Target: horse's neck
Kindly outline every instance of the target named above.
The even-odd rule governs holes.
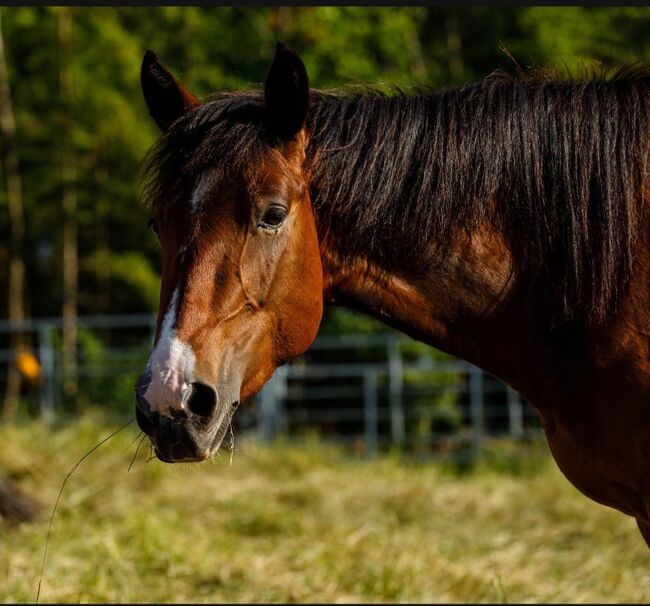
[[[599,398],[599,381],[627,380],[620,370],[628,363],[627,373],[650,386],[650,269],[643,257],[638,259],[629,297],[622,302],[618,313],[602,327],[588,328],[579,325],[551,331],[548,321],[537,315],[542,295],[512,275],[510,254],[502,239],[492,231],[483,228],[466,238],[458,238],[454,250],[439,263],[430,263],[427,251],[400,267],[388,269],[361,257],[351,257],[330,243],[336,239],[325,238],[321,243],[326,302],[348,306],[373,316],[415,338],[453,355],[472,362],[511,385],[541,409],[558,405],[560,400],[581,398],[595,400]]]
[[[453,251],[437,264],[426,260],[431,257],[425,250],[419,258],[409,262],[407,267],[388,269],[363,258],[351,258],[337,250],[326,241],[322,244],[325,296],[326,302],[344,305],[369,314],[415,338],[446,352],[469,361],[500,377],[522,392],[531,391],[538,380],[530,370],[529,351],[537,335],[530,329],[531,323],[523,306],[524,299],[513,290],[516,286],[511,270],[510,255],[502,240],[493,232],[483,228],[468,237],[459,238]],[[540,381],[544,369],[538,366]]]

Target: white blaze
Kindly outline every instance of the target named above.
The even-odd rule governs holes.
[[[190,347],[178,339],[174,327],[176,317],[179,291],[177,287],[173,294],[164,317],[158,341],[150,357],[149,364],[151,372],[151,381],[144,395],[152,411],[171,416],[170,409],[183,410],[183,397],[189,386],[186,382],[185,377],[192,374],[195,362],[195,356]]]
[[[180,410],[184,409],[183,398],[189,386],[185,380],[185,376],[192,376],[196,358],[191,348],[185,343],[178,339],[174,326],[176,317],[179,293],[178,288],[173,293],[162,323],[159,339],[150,357],[148,366],[151,372],[151,381],[144,395],[152,411],[171,416],[170,409]],[[204,174],[198,179],[190,200],[191,213],[195,212],[210,191],[211,181],[209,172]],[[188,247],[184,244],[179,250],[179,255],[183,258]]]

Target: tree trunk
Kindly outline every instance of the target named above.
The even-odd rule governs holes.
[[[110,280],[111,276],[110,267],[110,201],[103,199],[98,199],[95,206],[95,212],[97,223],[96,255],[95,270],[99,290],[95,296],[95,307],[102,313],[110,313]],[[100,161],[96,159],[95,184],[98,191],[105,191],[109,177],[108,169],[99,166]]]
[[[61,123],[63,128],[61,133],[64,142],[61,158],[63,229],[62,237],[63,241],[63,297],[62,306],[63,328],[63,390],[66,397],[75,400],[77,393],[77,311],[78,289],[77,194],[77,169],[74,145],[71,134],[74,127],[71,108],[73,101],[73,82],[71,66],[72,58],[72,9],[68,7],[58,8],[59,70],[60,95],[62,108]]]
[[[411,59],[411,67],[413,75],[421,82],[427,82],[428,78],[427,68],[424,58],[417,24],[412,20],[406,33],[407,44],[409,48]]]
[[[12,103],[7,61],[5,55],[2,25],[2,9],[0,9],[0,159],[6,179],[7,200],[10,232],[9,240],[8,311],[9,320],[13,322],[21,322],[25,317],[24,298],[25,269],[22,252],[25,232],[25,227],[22,192],[22,182],[16,145],[16,126]],[[22,494],[8,481],[0,480],[0,517],[10,522],[17,522],[31,520],[37,512],[36,504]],[[5,418],[13,416],[16,410],[20,393],[21,377],[15,365],[10,363],[2,414]],[[19,331],[11,333],[11,350],[16,352],[22,344],[23,335]]]
[[[272,20],[276,34],[276,39],[286,39],[293,19],[293,12],[291,7],[285,6],[278,6],[272,14]]]
[[[464,71],[464,64],[462,54],[462,40],[460,32],[460,28],[458,14],[455,9],[449,9],[446,15],[445,24],[447,35],[447,44],[449,69],[452,76],[455,80],[460,80]]]
[[[0,109],[1,159],[6,179],[6,185],[10,235],[9,240],[8,309],[9,321],[17,323],[23,321],[25,316],[24,297],[25,269],[23,255],[25,228],[22,188],[22,183],[16,146],[16,127],[12,104],[8,68],[4,47],[4,37],[2,31],[2,9],[0,9]],[[15,364],[9,363],[3,408],[3,416],[8,419],[14,416],[20,395],[21,383],[21,376]],[[11,350],[16,354],[23,344],[24,336],[19,330],[11,333],[10,342]]]

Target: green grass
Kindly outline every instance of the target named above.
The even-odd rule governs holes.
[[[52,602],[365,602],[392,601],[439,602],[641,602],[650,600],[650,554],[630,518],[590,501],[573,488],[555,467],[545,447],[522,449],[506,444],[493,444],[484,463],[462,474],[448,465],[409,462],[393,455],[367,462],[313,441],[299,446],[283,443],[268,449],[252,443],[237,444],[231,466],[228,453],[202,465],[167,466],[155,460],[145,464],[149,449],[142,449],[130,472],[126,471],[136,446],[127,447],[138,432],[133,425],[92,454],[69,480],[54,521],[40,600]],[[4,602],[34,602],[49,515],[63,478],[75,461],[114,428],[84,420],[51,432],[35,423],[3,429],[0,467],[44,506],[39,522],[10,529],[0,524],[0,586]]]

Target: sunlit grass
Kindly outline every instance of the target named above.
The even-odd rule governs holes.
[[[458,602],[635,602],[650,601],[650,555],[632,519],[586,499],[557,470],[543,446],[524,450],[497,444],[490,447],[491,457],[471,471],[460,474],[449,466],[408,461],[392,455],[368,462],[313,441],[298,447],[285,443],[267,449],[253,443],[237,444],[231,466],[227,451],[208,464],[168,466],[155,460],[145,464],[149,449],[143,447],[131,471],[127,470],[137,444],[127,447],[138,431],[131,425],[87,459],[68,482],[53,525],[41,596],[43,602],[305,602],[435,601]],[[36,424],[3,429],[0,467],[44,506],[39,522],[11,529],[0,526],[0,585],[4,602],[33,602],[35,597],[49,514],[65,474],[79,457],[115,428],[85,420],[52,432]]]

